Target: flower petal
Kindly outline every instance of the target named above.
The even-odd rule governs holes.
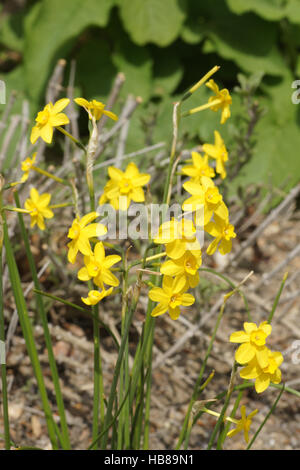
[[[236,361],[241,364],[245,364],[250,362],[253,358],[255,355],[255,348],[248,343],[244,343],[239,346],[239,347],[236,352],[235,357]]]

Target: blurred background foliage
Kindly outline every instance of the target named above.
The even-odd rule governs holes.
[[[300,159],[298,154],[300,146],[299,107],[292,103],[292,82],[300,76],[300,0],[67,0],[2,0],[0,30],[0,78],[6,82],[8,94],[14,89],[19,93],[14,105],[14,112],[21,112],[22,100],[29,100],[32,119],[44,102],[46,86],[57,60],[63,57],[68,61],[65,79],[67,85],[71,59],[76,61],[75,96],[98,99],[105,102],[117,73],[121,71],[127,78],[120,97],[124,100],[130,93],[143,99],[130,122],[130,129],[126,147],[127,152],[135,151],[146,145],[170,141],[172,102],[214,65],[220,65],[221,69],[214,78],[220,87],[227,87],[233,95],[232,118],[223,126],[219,125],[220,114],[205,112],[182,119],[182,130],[186,147],[213,141],[213,129],[219,130],[230,151],[232,169],[229,180],[232,188],[242,188],[251,183],[290,187],[300,180]],[[187,109],[205,103],[210,92],[204,87],[184,103]]]

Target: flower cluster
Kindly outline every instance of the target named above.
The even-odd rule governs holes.
[[[199,274],[199,269],[202,263],[202,256],[201,249],[197,236],[198,229],[203,230],[215,239],[208,245],[207,254],[212,255],[218,247],[220,253],[224,255],[230,252],[232,248],[232,239],[236,237],[233,226],[229,221],[229,213],[222,196],[212,178],[219,174],[223,180],[226,176],[225,163],[228,159],[228,153],[223,140],[219,132],[215,130],[214,134],[215,140],[214,144],[205,143],[202,147],[204,152],[203,156],[197,152],[191,152],[192,159],[189,164],[182,167],[181,173],[190,178],[182,186],[191,196],[183,202],[182,208],[186,215],[191,212],[193,220],[187,220],[187,216],[180,220],[173,219],[163,223],[160,227],[157,235],[154,239],[154,243],[165,245],[165,253],[168,258],[160,267],[160,272],[164,275],[162,288],[153,288],[149,293],[150,299],[159,303],[152,312],[152,316],[156,316],[168,311],[172,319],[178,318],[180,305],[185,306],[190,305],[195,301],[194,296],[185,293],[190,288],[195,288],[200,281]],[[216,95],[210,98],[207,104],[194,109],[185,114],[190,114],[208,108],[214,111],[222,110],[221,119],[222,125],[230,116],[231,97],[227,89],[220,90],[212,79],[206,84]],[[211,159],[216,160],[215,169],[209,165]],[[193,93],[201,81],[189,91]],[[188,300],[183,296],[188,295]],[[176,311],[173,310],[176,303]]]
[[[91,212],[80,218],[76,217],[69,230],[68,236],[71,240],[68,244],[68,259],[70,263],[74,264],[78,253],[83,254],[84,266],[78,271],[78,279],[82,281],[88,281],[92,280],[94,285],[100,288],[100,291],[94,289],[90,290],[87,297],[81,300],[88,305],[95,305],[106,296],[110,295],[114,287],[119,286],[119,280],[111,271],[112,266],[121,260],[120,255],[112,255],[106,256],[103,242],[99,241],[92,248],[91,243],[91,239],[101,237],[107,233],[107,229],[102,223],[91,223],[100,215],[96,212]],[[109,286],[109,290],[105,288],[105,284]]]
[[[244,366],[240,372],[240,376],[244,379],[255,379],[255,388],[257,393],[261,393],[267,389],[271,382],[278,384],[281,380],[281,372],[279,367],[283,361],[283,356],[279,351],[273,352],[266,346],[266,338],[271,334],[272,328],[270,324],[265,321],[258,326],[254,323],[244,322],[244,330],[232,333],[230,337],[230,342],[237,343],[241,343],[235,354],[235,358],[238,363]]]
[[[61,126],[65,125],[69,123],[69,119],[62,111],[67,107],[70,101],[67,97],[59,100],[53,105],[51,102],[46,105],[43,110],[38,113],[35,120],[36,124],[32,129],[30,139],[31,143],[33,144],[40,138],[49,144],[52,142],[53,134],[53,129],[57,128],[62,131]],[[95,120],[99,120],[104,115],[114,120],[118,120],[117,115],[105,109],[105,105],[103,103],[96,100],[88,101],[83,98],[77,98],[73,100],[79,105],[83,107],[87,112],[91,120],[93,116]]]
[[[146,201],[143,188],[150,180],[150,175],[145,173],[140,173],[134,162],[130,162],[124,172],[118,168],[111,166],[108,169],[108,174],[110,178],[104,188],[104,192],[99,200],[99,205],[109,202],[115,210],[127,210],[131,201],[139,203]]]

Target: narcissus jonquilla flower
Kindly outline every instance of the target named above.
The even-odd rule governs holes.
[[[246,364],[255,359],[262,369],[268,366],[269,362],[269,356],[268,349],[265,345],[267,336],[270,335],[272,328],[270,324],[265,321],[258,326],[254,323],[244,322],[244,331],[238,331],[231,334],[230,338],[230,342],[237,343],[242,343],[236,351],[235,356],[236,361],[240,364]]]
[[[221,218],[226,219],[228,215],[228,210],[218,189],[210,178],[203,176],[201,182],[201,184],[190,181],[183,184],[184,189],[192,195],[191,197],[184,201],[182,207],[184,211],[200,211],[200,208],[203,208],[204,213],[204,217],[203,224],[205,225],[209,222],[213,215],[213,214],[217,214]]]
[[[151,312],[151,316],[155,317],[163,314],[168,311],[171,319],[175,320],[179,318],[180,312],[180,306],[189,306],[194,303],[195,299],[192,295],[186,292],[187,288],[187,284],[185,278],[181,276],[173,278],[169,276],[164,276],[163,279],[162,288],[158,287],[152,288],[149,292],[149,297],[152,301],[160,303],[154,308],[155,309]]]
[[[230,110],[230,106],[232,103],[232,99],[228,90],[224,88],[220,91],[218,85],[211,78],[205,85],[212,90],[216,94],[208,99],[208,103],[212,103],[211,110],[213,111],[217,111],[221,109],[221,124],[225,123],[230,116],[231,115]]]
[[[187,165],[182,167],[182,173],[187,176],[191,177],[191,181],[198,183],[201,183],[202,176],[213,178],[215,175],[214,169],[208,165],[208,155],[204,155],[203,158],[200,153],[196,152],[191,152],[193,165]]]
[[[268,363],[265,367],[261,368],[255,356],[240,372],[240,376],[244,379],[255,379],[255,389],[257,393],[261,393],[267,389],[271,382],[277,384],[281,382],[281,372],[279,367],[283,361],[283,357],[281,353],[277,351],[273,352],[268,349]]]
[[[108,168],[108,172],[110,179],[104,188],[104,193],[99,200],[99,205],[102,205],[108,201],[116,210],[127,210],[130,204],[131,200],[138,203],[145,201],[144,190],[141,188],[148,183],[151,176],[145,173],[140,173],[134,162],[130,162],[124,172],[121,170],[112,166]]]
[[[177,220],[173,218],[171,221],[165,221],[160,227],[157,236],[153,239],[154,243],[166,245],[166,252],[169,258],[178,259],[182,257],[186,251],[195,252],[201,251],[200,244],[196,237],[196,229],[192,221],[184,218]]]
[[[35,120],[37,124],[32,128],[30,140],[33,145],[38,139],[40,136],[46,143],[50,144],[52,142],[53,132],[53,128],[56,127],[68,124],[69,120],[67,116],[63,113],[60,112],[69,104],[70,100],[65,98],[59,100],[53,105],[51,102],[46,105],[43,110],[39,112]]]
[[[203,147],[204,152],[208,154],[208,156],[216,160],[216,170],[218,174],[220,174],[223,180],[226,176],[225,163],[228,159],[228,153],[223,140],[219,132],[218,131],[214,131],[215,142],[214,145],[210,144],[204,144]]]
[[[89,224],[94,220],[100,215],[96,212],[91,212],[80,218],[82,219],[77,218],[73,221],[72,225],[69,230],[68,234],[68,238],[73,240],[67,244],[69,249],[68,254],[68,261],[74,265],[78,251],[87,256],[94,256],[90,244],[89,239],[95,237],[99,237],[104,235],[107,233],[107,229],[102,223],[97,223]]]
[[[83,281],[87,281],[93,278],[94,284],[104,289],[104,283],[110,286],[114,286],[115,287],[119,285],[119,279],[109,270],[113,265],[121,260],[121,257],[118,255],[113,255],[105,256],[105,250],[102,242],[98,242],[95,246],[93,256],[85,256],[84,259],[85,267],[81,268],[78,273],[78,279]]]
[[[160,272],[165,275],[172,276],[183,276],[188,284],[190,288],[195,288],[198,284],[200,280],[198,270],[202,263],[201,251],[193,251],[195,252],[186,251],[183,256],[177,259],[170,259],[166,261],[161,265]]]
[[[84,298],[85,297],[81,297],[82,302],[83,302],[87,305],[95,305],[99,302],[104,298],[108,296],[112,293],[113,289],[113,287],[112,287],[107,290],[103,289],[101,292],[96,290],[92,290],[88,292],[88,297]]]
[[[241,407],[241,418],[242,419],[238,420],[233,419],[229,420],[235,422],[236,426],[236,428],[231,430],[227,433],[227,437],[231,437],[242,431],[243,431],[244,435],[244,438],[247,444],[249,441],[249,432],[251,425],[253,417],[258,413],[258,409],[256,409],[247,416],[246,415],[246,408],[243,404]]]
[[[105,104],[94,99],[91,101],[89,101],[83,98],[77,98],[73,100],[78,104],[78,105],[83,107],[87,112],[89,116],[89,119],[93,119],[91,118],[94,117],[96,121],[100,119],[101,118],[103,114],[110,118],[114,120],[118,120],[118,116],[114,113],[105,109]]]
[[[53,211],[48,207],[51,199],[51,195],[47,193],[40,195],[36,189],[32,188],[30,192],[30,197],[25,202],[24,206],[26,210],[30,211],[31,223],[30,227],[35,227],[36,223],[41,230],[45,230],[44,218],[51,219],[54,215]]]
[[[219,252],[224,255],[230,252],[232,248],[232,243],[231,239],[236,237],[236,233],[234,231],[234,225],[230,224],[228,218],[224,219],[215,214],[214,217],[214,221],[210,221],[205,227],[205,231],[215,238],[212,243],[208,246],[207,251],[207,255],[212,255],[216,250],[219,245]]]

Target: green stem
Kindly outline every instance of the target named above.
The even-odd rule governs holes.
[[[6,256],[13,293],[23,334],[25,339],[27,348],[35,375],[45,415],[49,436],[53,449],[58,449],[58,442],[56,434],[55,424],[51,410],[45,386],[37,351],[35,344],[34,337],[22,288],[19,274],[10,241],[6,221],[5,214],[3,211],[4,227],[4,243],[6,251]]]
[[[63,128],[59,126],[56,128],[62,133],[69,138],[81,149],[85,152],[86,152],[86,147],[77,139],[68,132]]]
[[[3,359],[1,363],[2,395],[3,416],[4,424],[4,433],[5,449],[9,450],[11,445],[9,421],[8,406],[7,378],[6,375],[6,362],[5,339],[5,326],[4,313],[3,290],[3,282],[2,251],[3,244],[2,231],[2,217],[0,213],[0,279],[0,333],[1,349],[4,349],[0,353],[1,357],[3,352]],[[2,204],[2,194],[0,191],[0,209]]]
[[[287,279],[288,273],[285,273],[281,284],[279,290],[277,294],[270,314],[267,321],[269,323],[271,323],[272,320],[274,315],[280,298],[286,281]]]
[[[40,315],[44,332],[45,339],[48,355],[50,368],[52,376],[55,392],[57,405],[60,418],[60,422],[62,431],[62,435],[64,443],[64,448],[68,450],[71,448],[65,412],[64,403],[60,387],[58,372],[52,346],[51,337],[48,325],[47,316],[44,306],[43,300],[40,294],[36,293],[36,299],[37,309]],[[36,289],[40,290],[40,285],[34,260],[31,250],[28,236],[23,219],[22,214],[18,214],[20,228],[25,247],[26,254],[35,288]],[[14,196],[17,208],[21,207],[18,193],[16,190]]]
[[[285,390],[285,386],[284,383],[277,397],[270,410],[263,421],[254,435],[252,439],[248,445],[246,449],[247,450],[249,450],[252,446],[260,432],[274,411],[281,397],[284,390]]]

